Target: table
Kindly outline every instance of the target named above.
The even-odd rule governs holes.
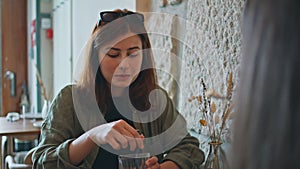
[[[0,117],[0,141],[1,145],[0,147],[1,157],[0,166],[2,166],[2,169],[4,169],[5,158],[6,154],[4,154],[5,150],[4,152],[5,147],[2,145],[4,145],[2,142],[2,136],[6,136],[7,138],[7,154],[11,154],[13,151],[13,137],[19,137],[36,135],[40,134],[40,128],[36,127],[33,126],[33,121],[29,119],[21,119],[17,121],[13,122],[7,121],[8,120],[4,117]]]

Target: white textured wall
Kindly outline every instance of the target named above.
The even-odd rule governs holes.
[[[154,52],[156,68],[158,69],[159,84],[167,90],[174,101],[177,106],[179,100],[178,85],[180,88],[180,74],[181,60],[183,49],[183,44],[185,39],[186,11],[187,5],[187,1],[183,1],[183,2],[177,5],[168,5],[164,7],[160,7],[161,3],[159,0],[151,0],[151,9],[147,10],[151,13],[146,13],[146,18],[150,18],[146,22],[147,29],[150,34],[150,38],[152,46]]]
[[[208,88],[213,88],[222,93],[226,94],[228,74],[231,70],[233,72],[235,85],[237,83],[237,79],[241,49],[240,25],[241,13],[243,5],[243,0],[227,0],[223,1],[217,0],[208,0],[204,1],[196,0],[190,0],[188,4],[187,13],[187,19],[197,24],[187,26],[186,40],[188,44],[192,44],[192,48],[185,48],[183,57],[185,65],[182,65],[181,77],[183,86],[181,91],[183,94],[180,100],[180,109],[189,121],[189,127],[197,127],[199,119],[200,119],[198,109],[188,102],[188,97],[201,94],[202,87],[201,89],[200,79],[203,78]],[[189,77],[189,80],[185,80],[185,77]]]
[[[203,91],[200,81],[202,77],[208,89],[212,88],[225,95],[227,88],[227,81],[229,72],[233,71],[234,90],[238,84],[238,73],[241,50],[241,46],[240,23],[243,5],[245,0],[182,0],[182,4],[174,5],[167,4],[164,8],[158,5],[164,0],[152,0],[151,6],[148,10],[141,5],[141,11],[154,12],[149,14],[146,24],[148,30],[151,34],[150,39],[154,50],[156,67],[165,73],[159,72],[159,84],[168,91],[173,99],[179,110],[183,114],[187,121],[188,128],[193,129],[202,135],[195,135],[199,139],[201,149],[208,155],[209,148],[208,144],[209,140],[206,136],[208,133],[208,129],[200,125],[199,121],[202,117],[202,113],[199,110],[199,106],[196,101],[190,102],[187,100],[194,95],[201,95]],[[216,102],[217,107],[217,111],[221,111],[220,106],[223,102]],[[224,144],[223,148],[228,148],[228,144]],[[229,135],[225,135],[228,142]],[[179,85],[179,90],[176,89],[176,85]],[[227,126],[230,127],[230,120]]]
[[[198,104],[188,102],[188,98],[194,95],[200,95],[203,90],[199,79],[203,78],[208,88],[213,88],[222,93],[226,94],[227,80],[229,72],[233,72],[233,80],[237,86],[237,79],[241,49],[240,22],[244,0],[183,0],[181,4],[173,6],[168,4],[166,7],[159,7],[160,0],[152,0],[152,5],[151,12],[162,13],[169,13],[170,15],[160,17],[150,18],[147,27],[150,32],[156,32],[150,37],[153,47],[164,51],[164,55],[156,55],[156,63],[159,69],[167,70],[171,74],[175,75],[179,85],[180,93],[174,89],[174,81],[167,76],[159,74],[159,83],[173,96],[178,96],[178,107],[180,111],[186,118],[188,123],[188,127],[196,129],[197,131],[201,128],[199,122],[201,114],[198,109]],[[172,63],[173,56],[177,57],[177,62]],[[171,40],[175,37],[181,41]],[[159,31],[164,35],[157,35]],[[161,59],[166,56],[168,59]]]
[[[173,44],[171,36],[172,32],[172,26],[174,18],[174,15],[155,13],[150,13],[149,16],[148,24],[147,29],[149,33],[150,31],[151,37],[150,35],[150,40],[152,43],[152,48],[154,56],[155,63],[157,70],[160,85],[164,87],[170,94],[172,98],[176,97],[174,92],[170,92],[172,91],[173,80],[172,76],[178,76],[178,74],[177,69],[173,68],[179,65],[176,65],[172,64],[172,58],[176,57],[172,52]]]

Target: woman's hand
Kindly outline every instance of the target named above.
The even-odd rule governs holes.
[[[123,120],[120,120],[104,124],[96,127],[88,131],[89,138],[95,143],[98,145],[107,144],[111,145],[112,148],[116,150],[127,148],[129,144],[129,146],[131,151],[134,151],[137,147],[141,149],[145,148],[144,147],[143,140],[144,137],[138,133],[135,129],[126,122]]]
[[[158,162],[158,158],[155,156],[152,157],[146,161],[146,164],[148,168],[146,169],[180,169],[178,165],[177,165],[172,161],[166,161],[160,164]]]
[[[160,164],[158,162],[158,158],[155,156],[152,157],[146,161],[146,166],[147,164],[148,169],[161,169],[160,166]]]

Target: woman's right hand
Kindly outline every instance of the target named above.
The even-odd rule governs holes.
[[[138,133],[136,129],[135,129],[126,122],[123,120],[119,120],[117,121],[116,121],[100,125],[88,131],[89,138],[96,144],[99,146],[105,144],[109,144],[112,148],[116,150],[123,149],[127,148],[129,144],[130,150],[130,151],[134,151],[137,147],[141,149],[145,148],[144,147],[143,140],[144,137]]]

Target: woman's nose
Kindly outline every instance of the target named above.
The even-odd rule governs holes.
[[[129,68],[130,64],[129,63],[129,59],[126,57],[122,57],[121,59],[118,67],[121,69],[125,69]]]

